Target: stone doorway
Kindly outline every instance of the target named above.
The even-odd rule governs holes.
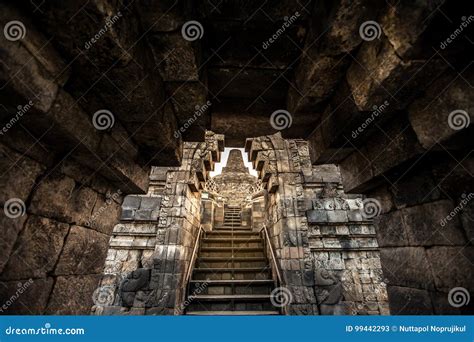
[[[145,314],[165,314],[200,313],[209,310],[213,313],[244,312],[299,314],[389,314],[387,295],[381,267],[375,229],[364,208],[362,196],[344,194],[338,168],[334,165],[313,166],[310,162],[307,141],[283,139],[280,134],[248,139],[245,149],[259,177],[251,176],[244,164],[240,150],[236,149],[230,151],[228,160],[220,175],[210,178],[209,174],[223,149],[223,137],[208,131],[206,143],[186,143],[184,153],[190,157],[180,168],[155,168],[152,173],[149,194],[145,196],[128,196],[123,203],[122,222],[117,225],[112,238],[103,282],[97,291],[115,291],[106,304],[93,307],[96,314],[124,313]],[[233,244],[243,242],[236,239],[239,234],[250,234],[248,239],[255,239],[256,246],[242,246],[247,254],[238,257]],[[265,279],[258,279],[257,267],[270,271]],[[215,240],[227,238],[226,246],[214,246]],[[243,274],[239,268],[254,269],[254,273]],[[285,300],[282,306],[274,306],[276,298]],[[265,288],[259,287],[266,280],[274,283]],[[128,261],[133,254],[137,256],[135,264]],[[205,269],[208,277],[221,279],[203,279]],[[244,282],[244,277],[253,277],[253,281]],[[230,272],[223,275],[219,267]],[[117,274],[111,274],[115,270],[122,270]],[[116,258],[126,253],[126,257]],[[230,257],[231,262],[222,257]]]

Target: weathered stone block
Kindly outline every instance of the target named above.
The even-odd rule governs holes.
[[[421,60],[414,60],[404,61],[397,55],[388,39],[381,39],[379,43],[373,42],[367,42],[362,45],[356,57],[358,63],[352,63],[347,73],[347,81],[351,87],[355,102],[361,111],[368,111],[372,110],[373,106],[379,106],[389,99],[391,109],[403,109],[418,94],[422,84],[438,75],[446,68],[446,64],[442,60],[432,59],[427,61]],[[395,94],[393,99],[387,94]],[[400,89],[400,84],[404,85]]]
[[[381,247],[390,246],[408,246],[408,239],[406,230],[403,221],[403,217],[401,211],[394,211],[389,213],[378,216],[374,221],[376,227],[377,235],[378,242]]]
[[[3,279],[25,279],[31,277],[35,278],[44,277],[53,270],[63,246],[64,240],[70,225],[46,218],[32,215],[28,217],[25,227],[20,236],[1,277]]]
[[[93,295],[100,281],[101,275],[95,275],[62,276],[57,277],[51,297],[47,307],[45,313],[51,315],[89,315],[93,303]]]
[[[431,275],[431,272],[424,248],[420,247],[397,247],[395,248],[383,248],[380,252],[380,257],[383,271],[389,285],[401,286],[425,289],[434,289],[434,282]],[[419,277],[421,273],[424,277]]]
[[[173,32],[164,34],[152,35],[148,37],[152,48],[156,64],[164,81],[199,81],[199,56],[192,42],[185,40],[180,32]]]
[[[433,309],[429,292],[425,290],[416,289],[407,287],[389,286],[387,288],[391,314],[396,315],[429,315],[433,314]]]
[[[323,223],[328,222],[327,210],[309,210],[305,213],[307,214],[308,222],[309,223]]]
[[[449,74],[440,79],[435,82],[428,88],[424,97],[414,102],[409,109],[409,116],[411,124],[421,144],[427,149],[431,148],[436,144],[442,142],[444,146],[447,140],[464,130],[451,128],[466,128],[468,122],[474,122],[474,102],[473,93],[466,89],[466,79],[472,79],[474,72],[472,67],[468,70],[463,72],[463,77],[459,77],[458,73]],[[449,115],[457,109],[464,110],[453,117]]]
[[[345,210],[335,210],[331,211],[332,210],[328,211],[327,212],[328,221],[333,223],[336,222],[347,222],[348,220],[347,215]]]
[[[451,289],[455,287],[463,287],[467,289],[472,293],[474,290],[474,268],[471,266],[474,259],[474,248],[469,246],[449,247],[438,247],[436,246],[426,250],[428,263],[430,264],[434,277],[434,282],[437,289],[447,293]]]
[[[437,245],[464,245],[466,242],[462,228],[459,219],[455,217],[449,220],[446,219],[454,209],[452,202],[447,200],[424,204],[408,208],[402,210],[403,221],[406,226],[407,235],[411,245],[419,246],[420,245],[426,246]]]
[[[25,202],[39,175],[45,170],[45,166],[44,166],[29,158],[21,155],[12,150],[4,145],[0,145],[0,171],[2,175],[0,179],[0,203],[4,203],[11,198],[19,198]]]
[[[30,204],[30,211],[33,213],[52,218],[56,218],[68,222],[72,222],[72,216],[70,212],[69,201],[75,185],[74,180],[68,177],[55,175],[50,175],[49,177],[43,180],[37,187]]]
[[[130,195],[129,195],[124,198],[122,205],[123,210],[124,209],[138,209],[140,206],[141,201],[143,197],[142,196]]]
[[[0,306],[0,314],[6,314],[39,315],[44,314],[48,299],[50,293],[54,282],[53,278],[42,278],[33,280],[33,279],[18,281],[19,280],[12,281],[0,282],[0,297],[2,300],[2,306]]]
[[[60,257],[54,273],[57,275],[70,275],[89,274],[93,273],[97,274],[102,272],[104,259],[105,259],[107,252],[109,236],[89,229],[78,226],[72,226],[68,235]]]
[[[0,273],[2,272],[9,258],[19,234],[22,229],[28,216],[24,215],[14,219],[5,216],[3,210],[0,214],[0,226],[3,227],[2,232],[2,237],[0,240]]]

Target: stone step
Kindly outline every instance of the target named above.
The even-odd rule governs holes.
[[[258,267],[238,268],[239,269],[228,267],[217,268],[213,267],[209,268],[203,267],[196,268],[195,267],[194,272],[207,272],[211,273],[224,272],[230,272],[234,271],[240,273],[255,273],[265,271],[269,271],[271,267],[267,266],[263,266],[265,267]]]
[[[234,235],[230,234],[228,235],[210,236],[202,238],[201,243],[202,247],[205,243],[213,244],[224,243],[232,243],[236,244],[241,243],[243,244],[248,243],[263,243],[263,239],[260,238],[262,237],[256,236],[248,236]]]
[[[206,240],[204,238],[200,246],[205,247],[233,247],[237,248],[244,247],[257,247],[263,250],[263,241],[260,239],[239,239],[230,237],[229,239],[218,239]],[[216,240],[221,240],[217,242]]]
[[[216,268],[227,268],[232,267],[237,269],[240,268],[251,268],[264,267],[268,265],[268,261],[263,258],[229,258],[222,260],[222,258],[206,258],[198,259],[197,267]]]
[[[214,228],[213,232],[228,232],[232,233],[249,232],[253,232],[251,228],[243,228],[239,226],[232,227],[226,226],[222,227],[218,227]]]
[[[218,237],[205,237],[201,239],[204,242],[229,242],[231,241],[235,243],[236,242],[261,242],[263,241],[261,237],[252,237],[248,238],[242,237],[230,237],[226,238]]]
[[[195,268],[192,276],[192,280],[200,281],[211,280],[271,280],[272,278],[270,267],[266,265],[262,267],[243,267],[239,268],[229,267],[203,267]]]
[[[259,247],[231,247],[206,247],[202,246],[200,250],[202,252],[263,252],[263,248]]]
[[[186,309],[186,312],[207,311],[231,312],[244,311],[277,311],[275,307],[271,304],[270,300],[250,301],[234,301],[228,300],[218,301],[220,300],[213,301],[207,300],[201,301],[194,299]]]
[[[200,257],[205,258],[211,257],[214,258],[220,258],[225,261],[226,260],[228,260],[233,257],[249,258],[256,257],[264,257],[265,255],[263,251],[239,251],[235,250],[237,251],[204,251],[200,252]],[[252,261],[256,261],[254,260],[249,260]]]
[[[266,295],[195,295],[194,298],[195,300],[200,302],[209,301],[215,301],[219,302],[228,301],[241,302],[264,301],[269,301],[271,297],[268,293],[268,295],[264,294]]]
[[[228,257],[230,258],[224,257],[198,257],[197,261],[220,262],[229,262],[233,261],[236,262],[236,261],[240,262],[261,261],[266,261],[268,260],[264,257],[242,257],[236,256],[238,257]]]
[[[190,315],[200,315],[205,316],[212,315],[210,316],[217,315],[238,316],[246,316],[267,315],[279,315],[281,314],[277,311],[190,311],[185,314]]]
[[[242,279],[238,280],[234,279],[232,280],[209,280],[205,281],[199,280],[191,280],[190,283],[197,283],[201,284],[204,282],[208,284],[209,285],[235,285],[240,284],[263,285],[274,284],[274,281],[270,279],[262,280],[256,280]]]
[[[220,258],[223,260],[227,260],[232,257],[239,258],[266,257],[263,248],[259,247],[204,247],[200,249],[199,256],[202,258],[206,258],[211,257],[216,258]],[[255,261],[253,260],[247,260],[250,261]]]
[[[260,233],[252,231],[253,230],[229,230],[221,229],[219,230],[215,230],[208,232],[206,232],[205,237],[224,237],[226,238],[230,236],[234,236],[238,237],[243,238],[246,236],[260,237]]]
[[[189,291],[190,295],[198,294],[203,295],[269,295],[274,287],[274,281],[270,279],[266,279],[258,280],[254,279],[230,280],[209,280],[194,280],[190,282]]]

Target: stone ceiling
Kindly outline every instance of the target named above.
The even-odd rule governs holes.
[[[132,150],[132,160],[155,165],[176,165],[180,160],[181,141],[203,141],[205,129],[226,135],[226,146],[243,146],[246,138],[274,133],[280,129],[271,118],[274,111],[287,111],[283,137],[308,139],[311,143],[313,162],[337,162],[348,156],[347,136],[364,121],[375,107],[389,101],[389,109],[383,120],[395,117],[426,90],[437,79],[454,70],[472,74],[468,68],[470,57],[461,51],[472,51],[472,42],[462,37],[445,49],[440,49],[438,44],[459,26],[455,21],[466,13],[458,6],[438,1],[417,1],[377,2],[372,0],[336,1],[287,0],[258,2],[241,0],[177,1],[122,1],[100,0],[84,2],[59,0],[37,3],[25,0],[2,6],[2,22],[16,16],[26,24],[27,34],[19,51],[11,46],[1,54],[5,64],[13,65],[20,70],[5,70],[3,81],[15,76],[0,99],[2,103],[22,103],[30,97],[37,97],[39,112],[47,112],[54,101],[90,117],[99,110],[111,111],[116,123],[109,145],[119,143],[126,154]],[[375,22],[375,36],[364,36],[363,25]],[[41,66],[18,67],[32,55]],[[35,123],[31,127],[37,136],[44,134],[45,128]],[[184,30],[188,25],[197,30],[197,36],[188,36]],[[357,142],[350,142],[356,145],[371,137],[368,129]]]

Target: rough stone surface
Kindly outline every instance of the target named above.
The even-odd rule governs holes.
[[[105,259],[109,239],[108,236],[79,226],[72,226],[66,239],[65,244],[57,265],[54,271],[56,275],[74,275],[96,273],[100,273],[102,270],[102,266]]]
[[[392,285],[408,287],[431,290],[434,289],[434,283],[429,263],[426,254],[425,249],[421,247],[397,247],[393,248],[389,248],[381,249],[380,255],[382,265],[384,272],[384,276],[388,279],[388,284]],[[423,275],[423,278],[419,277],[419,273]]]
[[[32,279],[8,281],[0,281],[0,298],[2,298],[2,305],[0,308],[0,314],[40,315],[45,314],[45,310],[54,282],[53,278],[48,277],[43,279]]]
[[[429,291],[406,287],[388,286],[387,289],[389,298],[394,300],[390,300],[390,305],[391,313],[395,315],[428,315],[433,314],[433,308]]]
[[[57,277],[51,296],[51,298],[46,309],[45,314],[54,315],[82,315],[89,314],[93,301],[93,294],[100,280],[100,275],[76,275],[71,276],[61,276]]]
[[[28,217],[25,227],[18,239],[14,249],[6,266],[1,276],[1,279],[22,279],[44,277],[53,270],[63,247],[65,237],[69,229],[69,225],[50,219],[32,215]]]

